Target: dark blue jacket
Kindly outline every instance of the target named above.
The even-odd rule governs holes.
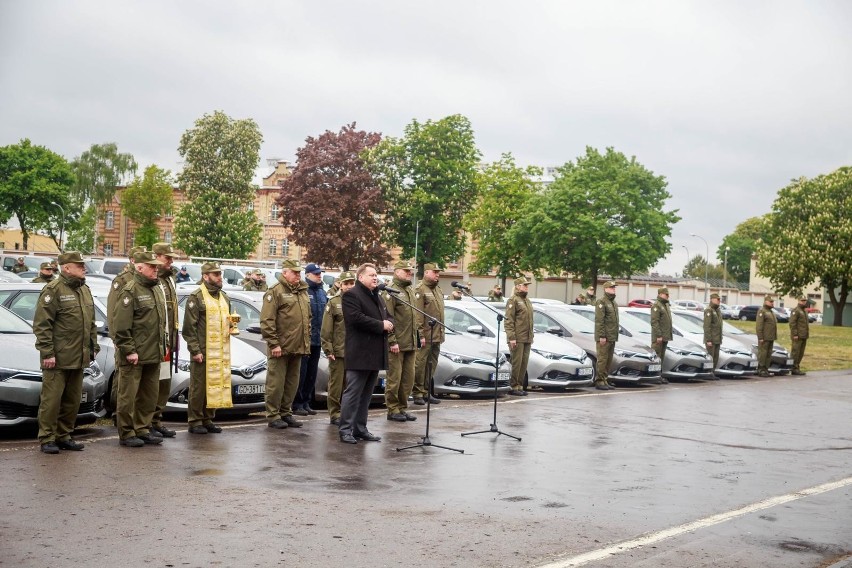
[[[317,346],[321,345],[321,331],[323,314],[328,300],[326,293],[321,283],[316,283],[310,280],[306,280],[308,287],[308,292],[311,310],[311,346]]]

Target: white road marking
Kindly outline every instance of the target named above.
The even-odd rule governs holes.
[[[755,512],[807,497],[846,487],[852,484],[852,477],[847,477],[838,481],[830,482],[787,494],[770,498],[730,511],[714,515],[701,519],[645,535],[632,540],[618,543],[542,566],[541,568],[573,568],[608,558],[614,555],[662,541],[666,539],[721,523]]]

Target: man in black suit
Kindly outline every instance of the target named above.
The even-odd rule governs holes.
[[[384,301],[378,293],[378,274],[375,266],[368,263],[360,266],[356,273],[357,282],[353,288],[341,298],[345,328],[345,366],[346,386],[342,397],[339,434],[341,442],[355,444],[358,439],[378,442],[382,438],[372,435],[367,429],[368,409],[379,372],[388,368],[388,335],[393,329],[393,320],[387,309]]]

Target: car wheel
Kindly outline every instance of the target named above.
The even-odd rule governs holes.
[[[748,320],[747,316],[743,315],[741,317],[740,315],[740,320],[743,321],[748,321]]]

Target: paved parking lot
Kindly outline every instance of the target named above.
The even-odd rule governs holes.
[[[129,566],[578,566],[635,567],[852,566],[852,372],[826,372],[795,378],[753,379],[559,394],[539,393],[498,403],[498,427],[522,441],[489,433],[461,438],[460,433],[490,428],[491,401],[446,401],[433,407],[430,428],[431,442],[464,450],[464,454],[432,447],[397,452],[396,448],[418,442],[425,431],[425,411],[417,410],[418,422],[403,424],[385,421],[383,409],[371,412],[371,430],[384,437],[381,443],[340,444],[325,415],[314,416],[299,430],[270,431],[261,418],[225,423],[222,435],[191,436],[183,429],[160,447],[119,448],[114,428],[91,428],[80,433],[87,450],[50,457],[39,453],[34,440],[0,440],[2,566],[124,565]]]

